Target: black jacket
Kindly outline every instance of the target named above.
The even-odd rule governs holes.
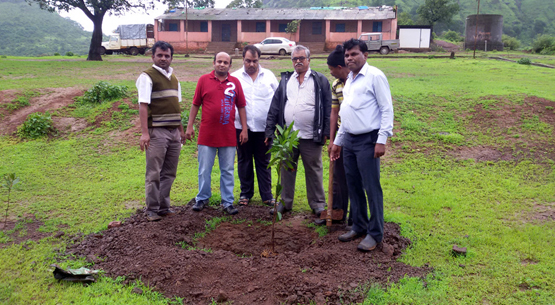
[[[313,141],[323,145],[326,141],[327,136],[329,139],[330,127],[331,97],[331,91],[328,79],[321,73],[311,70],[311,74],[314,78],[315,90],[315,108],[313,134]],[[284,111],[287,100],[287,83],[294,72],[283,72],[281,75],[281,80],[277,89],[273,97],[266,121],[265,138],[274,138],[275,129],[277,124],[283,128],[285,124]]]

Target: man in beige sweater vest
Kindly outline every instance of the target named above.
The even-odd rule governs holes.
[[[185,135],[181,121],[180,107],[181,97],[181,87],[170,66],[173,58],[173,48],[168,42],[158,41],[152,48],[153,66],[142,73],[137,80],[136,85],[138,92],[139,112],[141,127],[140,147],[142,151],[146,151],[146,167],[145,182],[146,204],[146,216],[149,221],[157,221],[166,216],[170,216],[175,213],[170,207],[170,190],[176,175],[181,146],[185,139]]]

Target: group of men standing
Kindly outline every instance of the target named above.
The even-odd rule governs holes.
[[[200,211],[207,205],[211,195],[211,173],[217,153],[220,167],[221,206],[230,215],[239,213],[234,204],[234,159],[237,151],[240,188],[239,205],[248,205],[254,194],[254,176],[256,171],[260,195],[265,204],[272,206],[276,203],[271,191],[271,170],[268,166],[271,156],[267,153],[271,146],[276,127],[293,124],[293,129],[299,131],[300,140],[292,155],[294,168],[282,167],[282,201],[278,203],[277,210],[282,213],[290,212],[293,207],[298,158],[302,158],[305,174],[308,204],[317,218],[323,212],[326,204],[323,180],[322,149],[329,138],[328,152],[331,160],[335,162],[333,209],[343,209],[346,218],[350,198],[349,232],[339,236],[339,240],[347,242],[366,235],[357,247],[361,250],[372,250],[383,238],[383,197],[379,179],[380,158],[385,152],[385,142],[392,135],[393,111],[389,86],[385,75],[378,69],[367,64],[367,46],[363,41],[352,39],[335,49],[328,57],[328,68],[336,79],[331,87],[326,77],[310,68],[310,50],[302,45],[295,47],[291,54],[294,72],[283,72],[279,83],[272,72],[260,66],[260,50],[250,44],[243,49],[243,67],[230,74],[233,59],[223,51],[214,56],[212,73],[201,76],[197,84],[186,130],[182,127],[180,114],[181,88],[170,67],[174,48],[168,43],[159,41],[152,48],[154,65],[139,76],[137,84],[142,135],[140,141],[141,150],[146,150],[146,218],[155,221],[175,213],[170,206],[169,193],[175,177],[181,145],[195,136],[194,124],[198,111],[202,109],[200,127],[198,134],[199,190],[193,206],[193,211]],[[369,205],[371,216],[366,215]]]

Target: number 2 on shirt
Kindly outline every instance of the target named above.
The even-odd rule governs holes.
[[[234,90],[236,87],[234,83],[230,82],[229,82],[226,84],[231,86],[225,90],[224,93],[226,95],[232,97],[234,96]]]

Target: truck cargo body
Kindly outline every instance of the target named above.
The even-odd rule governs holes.
[[[154,45],[155,41],[154,36],[154,26],[151,24],[133,24],[131,25],[120,25],[110,37],[110,41],[102,43],[102,47],[101,54],[111,54],[115,52],[125,53],[132,55],[143,54]]]

